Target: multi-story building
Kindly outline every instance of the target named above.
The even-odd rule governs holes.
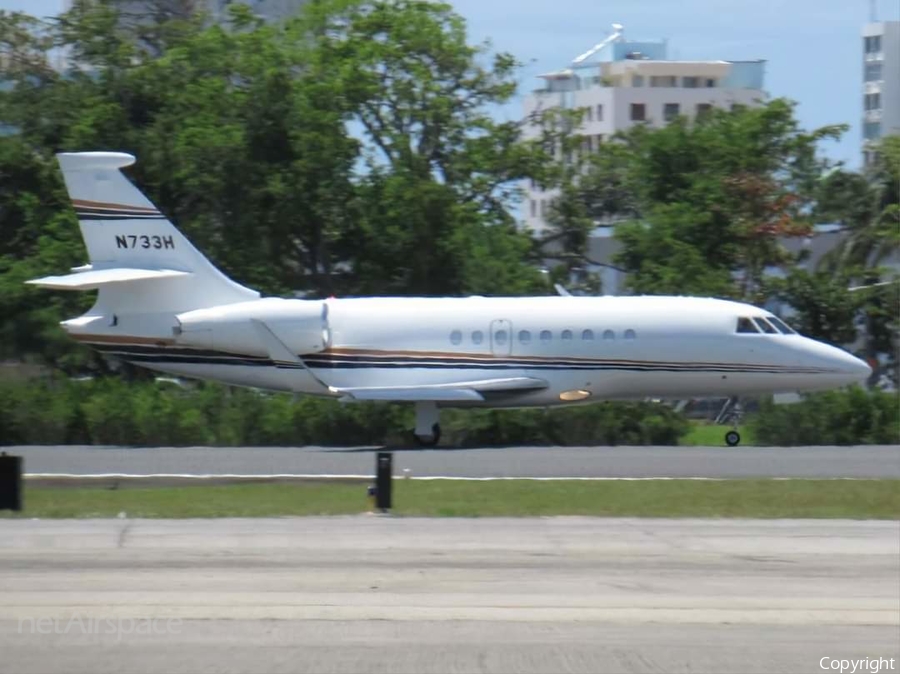
[[[862,69],[863,80],[862,103],[863,116],[862,121],[863,164],[868,165],[873,161],[872,144],[887,135],[900,133],[900,21],[866,23],[862,33],[863,60]]]
[[[524,103],[525,137],[536,138],[541,132],[539,121],[541,111],[551,108],[582,109],[582,124],[577,133],[584,136],[583,148],[588,151],[595,150],[615,133],[640,123],[660,125],[678,116],[693,117],[714,106],[751,105],[763,100],[764,61],[690,61],[669,59],[666,41],[636,41],[624,39],[620,24],[614,24],[615,32],[586,53],[578,57],[565,69],[541,75],[544,85],[526,96]],[[546,214],[556,192],[543,190],[539,185],[528,183],[522,223],[537,233],[547,227]]]

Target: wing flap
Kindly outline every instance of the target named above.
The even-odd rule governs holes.
[[[97,288],[108,284],[179,277],[190,276],[190,272],[166,269],[111,268],[113,269],[92,269],[85,271],[80,271],[67,275],[51,276],[30,280],[25,283],[41,287],[68,290],[88,290]]]
[[[407,401],[424,402],[485,401],[484,392],[519,392],[546,388],[548,384],[545,380],[528,377],[513,377],[511,378],[500,378],[408,387],[367,387],[334,389],[345,401],[354,400]]]

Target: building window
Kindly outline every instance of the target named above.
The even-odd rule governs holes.
[[[675,76],[650,76],[650,87],[674,87],[678,84]]]
[[[540,333],[540,341],[544,343],[549,343],[552,339],[552,332],[549,330],[542,330]]]
[[[716,84],[716,80],[711,78],[707,78],[705,81],[705,84],[707,88],[715,88]]]
[[[631,106],[631,117],[630,117],[632,121],[646,121],[646,108],[645,104],[639,103],[632,103]]]
[[[573,336],[573,334],[571,330],[566,329],[562,331],[561,335],[561,339],[564,341],[568,341],[572,340]]]
[[[708,103],[701,103],[697,105],[697,116],[700,117],[709,114],[712,108],[712,105]]]
[[[582,333],[582,340],[587,341],[591,341],[594,339],[594,335],[593,331],[589,329],[585,329]]]
[[[589,106],[585,108],[586,116],[587,121],[593,121],[593,108]]]
[[[547,201],[541,198],[540,203],[540,213],[541,217],[545,217],[546,215]]]
[[[863,136],[865,140],[873,140],[881,137],[881,126],[880,122],[866,122],[863,126]]]
[[[474,331],[472,334],[472,340],[473,344],[479,345],[483,342],[484,336],[482,331]]]
[[[698,78],[694,76],[687,76],[682,78],[682,86],[685,88],[697,88],[699,85]]]
[[[531,200],[530,201],[530,213],[532,218],[537,216],[537,202],[533,199]]]
[[[627,340],[632,340],[636,339],[636,334],[635,330],[631,329],[627,329],[624,333],[624,338]]]
[[[665,103],[664,106],[663,116],[666,121],[671,121],[675,119],[680,113],[680,107],[678,103]]]
[[[599,103],[596,107],[596,120],[599,121],[603,121],[603,105]]]
[[[531,340],[531,335],[530,331],[526,330],[521,330],[518,334],[519,342],[522,344],[529,344]]]
[[[450,340],[453,345],[459,345],[462,341],[462,334],[460,330],[453,330],[450,335]]]
[[[608,341],[616,339],[615,338],[615,334],[613,330],[609,329],[608,329],[603,332],[603,339]]]
[[[866,63],[864,69],[864,80],[867,82],[878,81],[882,80],[882,63],[878,62]]]
[[[866,111],[877,110],[881,109],[880,93],[877,92],[864,95],[864,108]]]
[[[599,150],[604,139],[604,135],[602,134],[597,134],[595,138],[596,138],[595,147]]]
[[[880,53],[882,49],[881,44],[881,36],[879,35],[864,37],[864,50],[866,54]]]
[[[644,77],[641,75],[632,75],[632,87],[644,87]]]

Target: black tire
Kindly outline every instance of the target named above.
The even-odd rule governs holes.
[[[733,430],[726,433],[725,437],[725,441],[727,445],[733,447],[739,444],[741,439],[740,435],[737,431]]]
[[[441,429],[439,424],[435,423],[432,428],[432,434],[428,436],[421,436],[414,433],[413,435],[416,443],[423,447],[434,447],[439,443],[441,435]]]

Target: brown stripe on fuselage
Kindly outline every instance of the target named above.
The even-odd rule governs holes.
[[[147,207],[94,201],[77,199],[73,199],[72,204],[77,207],[113,210],[119,210],[140,211],[150,213],[159,213],[158,209],[151,207]]]
[[[346,356],[395,357],[424,357],[443,358],[451,360],[458,359],[482,359],[486,360],[509,359],[539,363],[549,361],[557,361],[561,360],[585,363],[610,362],[609,358],[597,358],[562,355],[546,356],[529,356],[510,354],[502,354],[455,352],[418,351],[403,350],[389,351],[349,348],[330,348],[320,352],[327,355]],[[724,364],[731,365],[732,363],[713,362],[657,361],[633,360],[616,358],[611,360],[618,363],[633,364],[639,365],[649,362],[662,364],[719,366]]]

